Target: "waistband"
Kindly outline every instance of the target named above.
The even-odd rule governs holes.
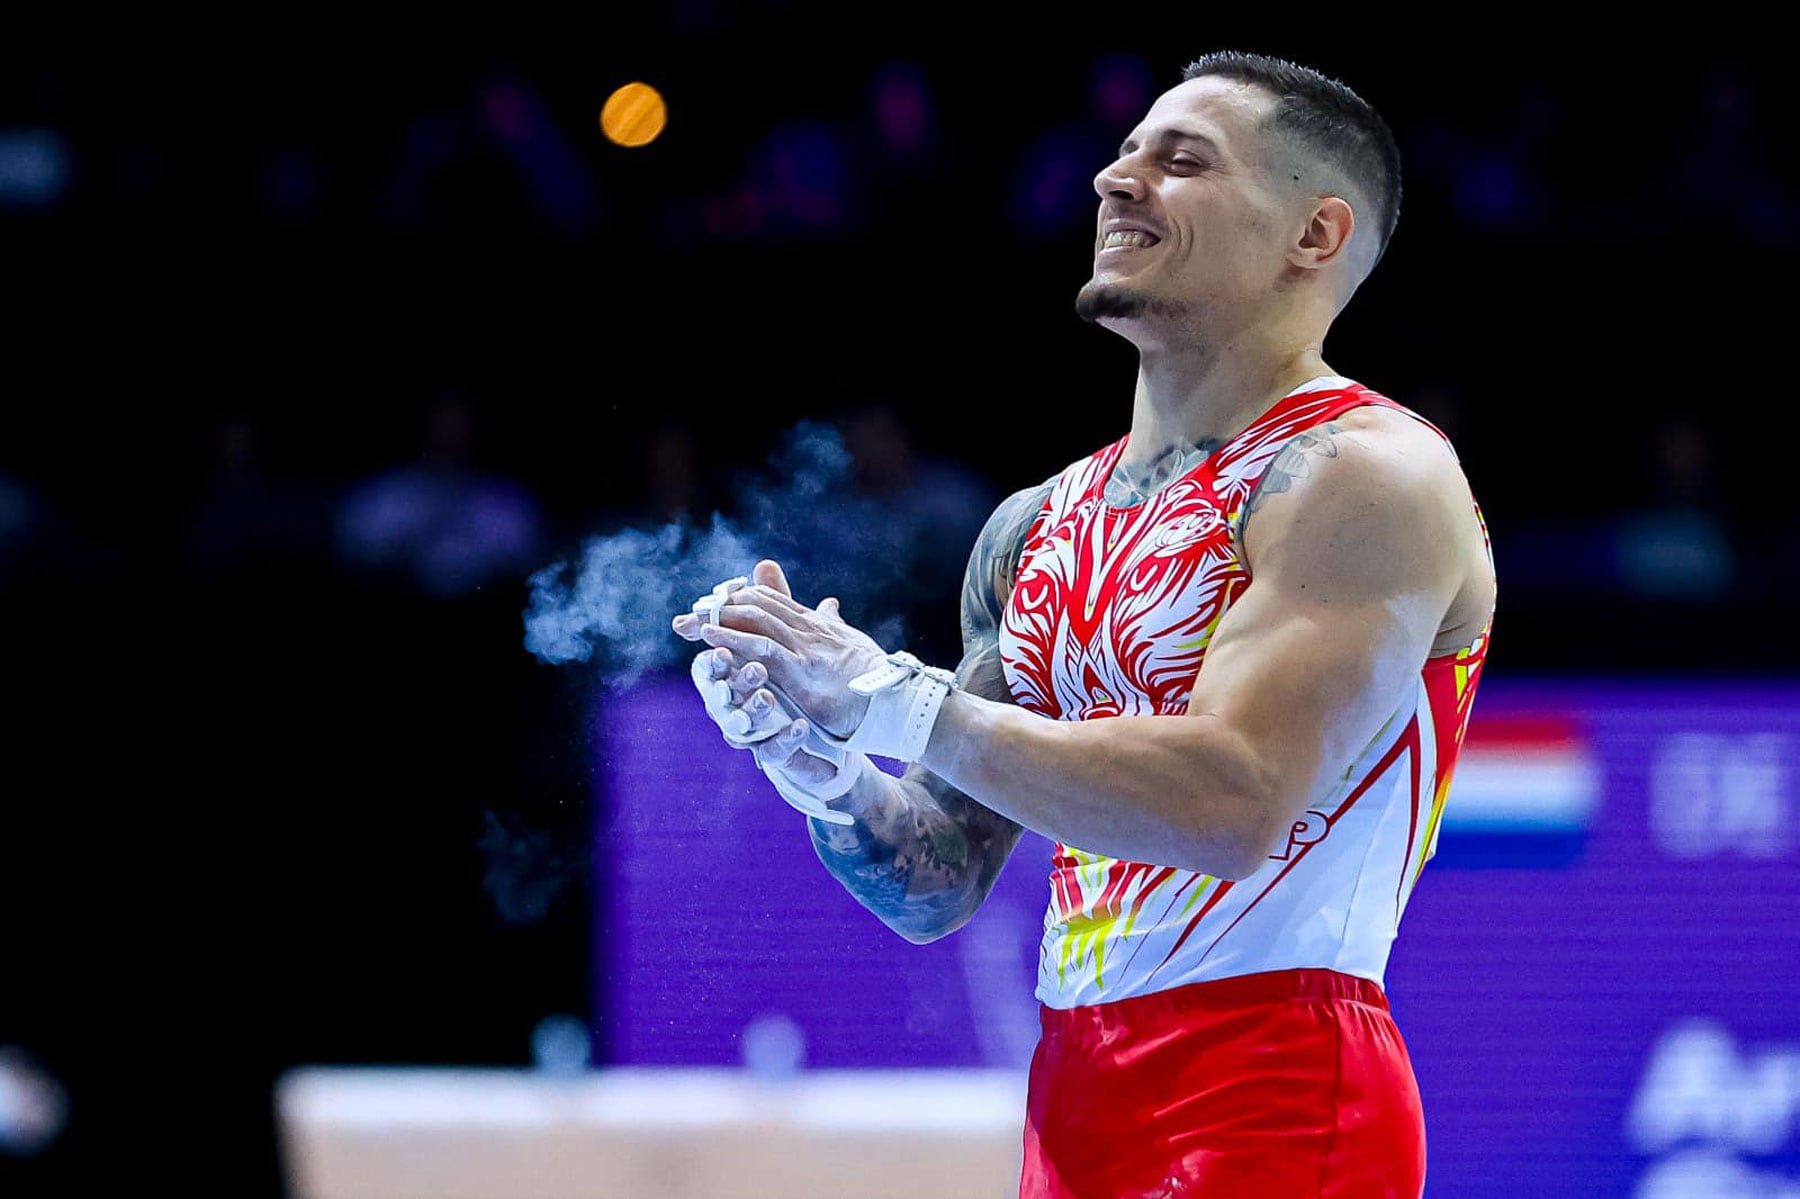
[[[1249,974],[1187,984],[1152,993],[1061,1010],[1040,1004],[1040,1024],[1045,1031],[1084,1028],[1109,1028],[1186,1012],[1220,1011],[1280,1001],[1351,1001],[1389,1011],[1389,1005],[1381,987],[1370,980],[1324,968],[1301,968]]]

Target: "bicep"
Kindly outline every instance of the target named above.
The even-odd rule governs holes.
[[[1216,625],[1190,699],[1189,714],[1211,716],[1237,742],[1265,796],[1270,830],[1282,828],[1347,768],[1387,721],[1415,683],[1456,587],[1454,537],[1434,470],[1345,438],[1340,456],[1258,515],[1245,548],[1254,579]]]

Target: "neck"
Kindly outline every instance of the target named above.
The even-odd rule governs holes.
[[[1124,460],[1136,465],[1209,445],[1215,448],[1244,429],[1283,396],[1313,378],[1336,373],[1324,362],[1317,342],[1297,348],[1241,344],[1219,349],[1195,345],[1147,347],[1141,351],[1128,448]]]

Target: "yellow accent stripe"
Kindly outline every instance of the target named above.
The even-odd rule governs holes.
[[[1205,876],[1202,882],[1193,892],[1180,914],[1183,918],[1191,913],[1209,891],[1218,884],[1219,880],[1210,876]]]
[[[1415,888],[1426,861],[1426,851],[1430,846],[1439,824],[1445,805],[1450,784],[1450,778],[1447,774],[1438,786],[1433,800],[1431,814],[1425,833],[1420,839],[1419,860],[1413,872],[1413,884]]]

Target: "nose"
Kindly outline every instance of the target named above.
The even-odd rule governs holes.
[[[1094,179],[1094,189],[1102,200],[1112,197],[1134,200],[1140,199],[1143,194],[1143,182],[1137,173],[1132,170],[1129,157],[1121,157],[1101,170]]]

